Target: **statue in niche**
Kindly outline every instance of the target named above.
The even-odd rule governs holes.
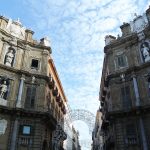
[[[8,51],[5,56],[4,63],[7,67],[8,66],[12,67],[14,62],[15,54],[15,50],[11,47],[9,47]]]
[[[141,51],[144,62],[146,62],[150,61],[150,48],[148,42],[145,42],[141,44]]]
[[[0,82],[0,98],[5,99],[7,98],[8,88],[8,81],[6,80],[4,80]]]

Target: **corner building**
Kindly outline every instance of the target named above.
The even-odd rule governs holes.
[[[33,31],[26,29],[21,24],[19,21],[13,21],[2,16],[0,16],[0,150],[63,150],[63,141],[67,138],[64,129],[64,116],[66,113],[65,103],[67,102],[63,89],[52,58],[51,57],[51,51],[50,44],[47,38],[40,39],[40,43],[32,38]]]
[[[105,52],[102,74],[100,89],[100,97],[102,117],[102,121],[101,132],[103,135],[103,150],[150,150],[150,8],[141,16],[135,16],[134,20],[129,23],[124,23],[121,27],[122,35],[117,37],[117,38],[110,35],[106,36],[105,41],[104,54]]]

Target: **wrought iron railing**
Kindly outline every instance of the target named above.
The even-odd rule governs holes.
[[[31,137],[25,136],[23,137],[19,137],[19,140],[18,144],[21,145],[27,145],[25,146],[29,145],[28,146],[32,144],[32,140]]]

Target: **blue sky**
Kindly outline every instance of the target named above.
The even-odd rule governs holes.
[[[150,4],[150,0],[1,0],[0,11],[1,14],[16,21],[18,17],[24,26],[31,29],[35,32],[34,38],[39,39],[46,36],[50,38],[51,42],[52,52],[52,56],[55,62],[56,66],[58,72],[64,88],[69,103],[72,109],[86,109],[90,111],[95,114],[95,113],[99,106],[98,98],[102,65],[103,59],[103,55],[104,39],[105,35],[110,34],[117,36],[119,34],[121,35],[119,27],[123,22],[127,22],[131,21],[134,17],[134,13],[141,14],[147,9],[149,4]],[[87,135],[87,131],[81,130],[82,134]],[[84,136],[80,138],[86,138]]]

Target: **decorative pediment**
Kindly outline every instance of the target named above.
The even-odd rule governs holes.
[[[131,24],[131,31],[133,32],[137,32],[138,33],[144,30],[148,25],[148,21],[146,15],[147,14],[143,14],[143,16],[137,16],[136,14],[136,18],[132,21],[131,20],[130,26]]]
[[[24,40],[25,38],[25,27],[22,26],[19,20],[15,21],[15,22],[11,20],[13,19],[9,19],[7,26],[5,30],[12,35],[16,37]]]

